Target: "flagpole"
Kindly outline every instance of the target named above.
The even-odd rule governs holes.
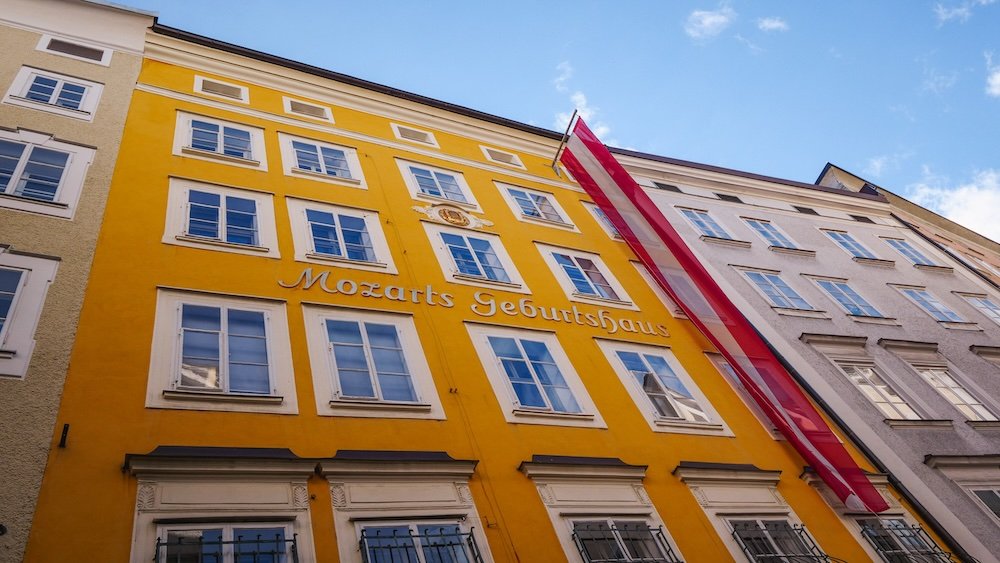
[[[558,147],[553,160],[551,166],[557,176],[562,177],[562,174],[557,165],[558,160],[561,152],[568,140],[570,132],[573,122],[577,115],[579,109],[574,109],[574,111],[570,118],[563,136]]]

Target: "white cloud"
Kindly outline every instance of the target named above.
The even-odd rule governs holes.
[[[933,8],[939,27],[950,21],[954,20],[963,23],[969,20],[973,13],[973,9],[979,6],[986,6],[995,3],[996,0],[967,0],[959,4],[946,6],[941,3],[937,3]]]
[[[689,36],[695,39],[709,39],[718,35],[728,27],[730,26],[737,16],[736,12],[726,5],[722,5],[718,10],[694,10],[688,17],[684,27],[685,33]]]
[[[555,67],[558,72],[557,76],[553,79],[553,83],[557,91],[564,92],[568,90],[566,83],[573,77],[574,70],[571,64],[567,61],[563,61]]]
[[[986,84],[986,92],[989,96],[996,97],[1000,97],[1000,65],[994,65],[992,59],[992,53],[985,53],[987,71]]]
[[[913,201],[994,240],[1000,241],[1000,223],[996,219],[997,210],[1000,209],[1000,170],[990,169],[978,172],[968,182],[955,186],[949,186],[948,179],[934,174],[924,165],[924,178],[918,183],[908,186],[910,197]]]
[[[778,31],[788,31],[789,27],[786,21],[779,17],[767,17],[757,19],[757,25],[760,30],[765,32]]]
[[[864,170],[864,173],[873,177],[878,178],[880,177],[888,159],[887,155],[882,155],[880,156],[871,158],[868,160],[868,164]]]
[[[891,154],[884,154],[869,158],[866,166],[863,171],[866,175],[876,179],[881,177],[886,172],[900,170],[904,161],[912,157],[913,151],[905,151]]]
[[[600,138],[604,137],[609,134],[611,130],[609,126],[598,119],[599,108],[590,105],[584,93],[580,91],[574,91],[570,97],[570,101],[576,109],[580,117],[586,121],[588,125],[596,136]],[[556,115],[555,124],[556,130],[563,130],[567,127],[572,116],[572,112],[561,112]],[[614,144],[613,140],[605,140],[605,144]]]
[[[734,38],[748,47],[749,50],[755,54],[760,53],[765,50],[759,46],[748,39],[744,37],[740,34],[735,34]]]
[[[936,94],[941,94],[955,85],[958,79],[958,75],[956,72],[946,73],[941,73],[933,69],[927,68],[924,71],[924,77],[921,88],[922,90]]]

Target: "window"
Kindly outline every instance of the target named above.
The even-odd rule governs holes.
[[[279,412],[296,412],[287,325],[283,304],[261,300],[210,296],[171,290],[161,290],[158,296],[156,325],[154,331],[147,399],[148,407]]]
[[[899,290],[912,301],[928,314],[938,321],[945,322],[964,322],[964,320],[956,313],[944,305],[925,289],[900,287]]]
[[[747,224],[766,242],[771,246],[780,248],[793,249],[799,248],[788,237],[769,221],[756,219],[744,218]]]
[[[858,222],[866,223],[871,224],[875,224],[875,221],[870,218],[866,216],[856,215],[850,214],[849,217],[854,220]]]
[[[411,317],[404,315],[313,306],[306,306],[305,311],[308,341],[313,369],[317,406],[321,415],[344,416],[444,419],[444,415]]]
[[[480,146],[487,160],[498,163],[524,169],[525,167],[518,156],[516,154],[484,146]]]
[[[381,229],[378,212],[344,207],[294,198],[286,198],[291,222],[296,261],[326,263],[334,262],[343,267],[392,273],[396,272],[384,233]]]
[[[516,216],[522,220],[541,222],[552,225],[572,228],[572,224],[566,219],[566,215],[552,194],[527,189],[509,185],[497,183]]]
[[[247,87],[229,83],[196,75],[194,91],[217,97],[239,101],[245,103],[249,103],[249,92]]]
[[[372,563],[376,562],[439,563],[482,563],[482,559],[473,534],[466,531],[458,524],[437,522],[415,523],[393,523],[383,524],[367,524],[361,527],[360,549],[363,560]]]
[[[855,240],[853,236],[846,232],[838,231],[824,231],[828,236],[844,250],[856,258],[860,258],[876,260],[878,259],[873,253],[860,243]]]
[[[310,209],[305,209],[306,217],[308,223],[313,252],[322,255],[341,257],[350,260],[369,262],[375,262],[375,252],[364,219],[346,214],[336,215],[330,212]]]
[[[27,67],[21,67],[4,99],[5,103],[41,110],[87,121],[91,121],[96,110],[103,90],[103,85],[97,83],[44,70]]]
[[[578,426],[604,427],[603,421],[597,416],[595,407],[553,333],[549,333],[467,323],[472,339],[508,422]]]
[[[178,122],[174,141],[173,154],[212,160],[222,160],[232,164],[263,170],[267,169],[265,156],[263,131],[260,129],[207,117],[178,112]]]
[[[813,310],[814,308],[793,289],[785,283],[778,273],[752,270],[743,270],[743,274],[753,283],[758,290],[773,306],[788,309]]]
[[[684,193],[678,186],[655,181],[652,182],[653,186],[654,187],[661,190],[668,191],[676,193]]]
[[[815,215],[819,215],[819,213],[812,208],[799,206],[792,206],[795,211],[802,214]]]
[[[272,196],[268,194],[171,178],[168,199],[168,213],[163,243],[255,255],[278,256]]]
[[[56,141],[44,134],[27,131],[12,132],[0,130],[0,206],[66,218],[72,218],[81,193],[86,172],[94,157],[95,150]]]
[[[737,196],[732,195],[728,194],[715,193],[715,194],[719,200],[736,203],[743,203],[743,201]]]
[[[997,517],[1000,518],[1000,489],[994,488],[977,488],[970,491]]]
[[[9,250],[0,250],[0,376],[22,377],[26,375],[35,345],[34,335],[48,289],[56,273],[58,261],[37,256],[20,254]]]
[[[662,528],[653,528],[644,521],[615,518],[610,519],[574,521],[573,526],[573,538],[585,563],[620,563],[637,561],[644,563],[681,563],[667,541]]]
[[[456,172],[434,168],[419,164],[398,161],[409,191],[414,198],[428,198],[434,200],[444,200],[463,206],[478,207],[462,175]]]
[[[734,238],[714,220],[706,211],[691,209],[679,208],[679,210],[703,236],[731,240]]]
[[[330,107],[317,105],[283,96],[284,109],[286,113],[322,120],[331,123],[335,122],[334,121]]]
[[[903,518],[895,517],[883,517],[879,518],[860,518],[856,520],[862,530],[862,534],[883,560],[889,563],[908,563],[914,561],[920,561],[946,563],[952,561],[950,554],[942,551],[919,525],[908,525]]]
[[[113,51],[106,48],[86,44],[75,39],[71,40],[63,38],[59,38],[46,34],[40,38],[36,49],[54,54],[105,66],[109,66]]]
[[[556,252],[553,256],[572,283],[579,294],[614,300],[620,300],[619,296],[594,262],[590,259]]]
[[[864,317],[884,317],[881,313],[866,300],[857,293],[846,281],[825,279],[816,279],[816,283],[837,303],[850,315]]]
[[[786,519],[756,518],[754,519],[732,519],[728,521],[732,529],[732,535],[744,553],[752,563],[805,560],[824,561],[828,559],[802,525],[794,526]]]
[[[915,265],[925,265],[932,266],[936,265],[932,260],[915,248],[912,244],[907,241],[899,239],[885,238],[886,243],[892,247]]]
[[[896,420],[918,420],[922,418],[885,380],[873,365],[862,365],[837,362],[838,366],[852,384],[871,402],[877,407],[887,419]]]
[[[991,297],[984,295],[963,295],[961,296],[985,316],[994,322],[1000,325],[1000,306]]]
[[[366,186],[356,149],[288,135],[284,133],[278,133],[282,154],[283,167],[286,175],[297,176],[306,176],[312,179],[353,187],[365,188]]]
[[[584,202],[584,206],[594,215],[598,222],[611,238],[617,239],[621,239],[623,238],[621,234],[604,211],[598,206],[588,202]]]
[[[248,562],[271,563],[291,563],[298,560],[297,537],[290,533],[287,525],[258,523],[248,524],[235,524],[214,523],[192,526],[179,525],[159,526],[155,548],[155,563],[187,562],[238,563]]]
[[[399,139],[432,146],[439,149],[439,146],[433,134],[429,132],[402,125],[391,123],[391,127],[395,135]]]
[[[502,288],[512,292],[528,293],[528,290],[508,253],[501,242],[500,238],[495,235],[429,223],[425,223],[425,227],[446,278],[454,283]]]
[[[970,421],[997,421],[998,417],[985,407],[983,403],[971,395],[953,376],[947,367],[915,367],[916,371],[926,380],[928,384],[957,409]]]
[[[598,302],[625,308],[636,309],[621,284],[610,274],[609,270],[598,255],[575,250],[536,243],[540,251],[566,293],[570,300],[585,302]]]
[[[668,349],[600,339],[598,343],[610,363],[622,381],[630,395],[647,419],[654,431],[690,433],[701,432],[717,433],[725,430],[719,417],[695,383]]]

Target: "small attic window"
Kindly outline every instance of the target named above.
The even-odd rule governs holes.
[[[739,203],[744,203],[739,197],[727,194],[715,193],[719,200],[730,202]]]
[[[814,215],[819,215],[819,213],[813,208],[797,206],[792,206],[796,211],[803,214]]]
[[[286,97],[283,97],[284,104],[286,113],[294,114],[330,122],[334,122],[330,108]]]
[[[654,187],[661,190],[673,192],[678,193],[684,193],[679,187],[675,185],[669,184],[653,181]]]
[[[245,103],[249,102],[248,88],[199,76],[195,76],[195,91],[214,96],[241,101]]]
[[[43,35],[37,46],[38,50],[45,51],[63,56],[108,66],[113,52],[112,50],[84,44],[79,42],[66,39],[54,37],[50,35]]]
[[[397,138],[408,141],[415,142],[440,148],[433,134],[429,132],[392,123],[391,126]]]
[[[875,224],[875,221],[870,218],[866,216],[854,215],[849,215],[852,219],[858,222],[873,224]]]
[[[484,146],[480,146],[487,160],[498,163],[520,168],[524,168],[524,166],[517,155],[512,153]]]

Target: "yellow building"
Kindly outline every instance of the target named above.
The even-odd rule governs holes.
[[[770,549],[865,562],[873,557],[856,519],[804,474],[801,458],[759,421],[690,323],[676,315],[578,186],[549,168],[559,137],[550,132],[155,25],[128,117],[57,424],[70,424],[66,446],[50,453],[26,561],[204,561],[395,562],[726,561],[760,556]],[[881,481],[899,522],[917,522]]]

